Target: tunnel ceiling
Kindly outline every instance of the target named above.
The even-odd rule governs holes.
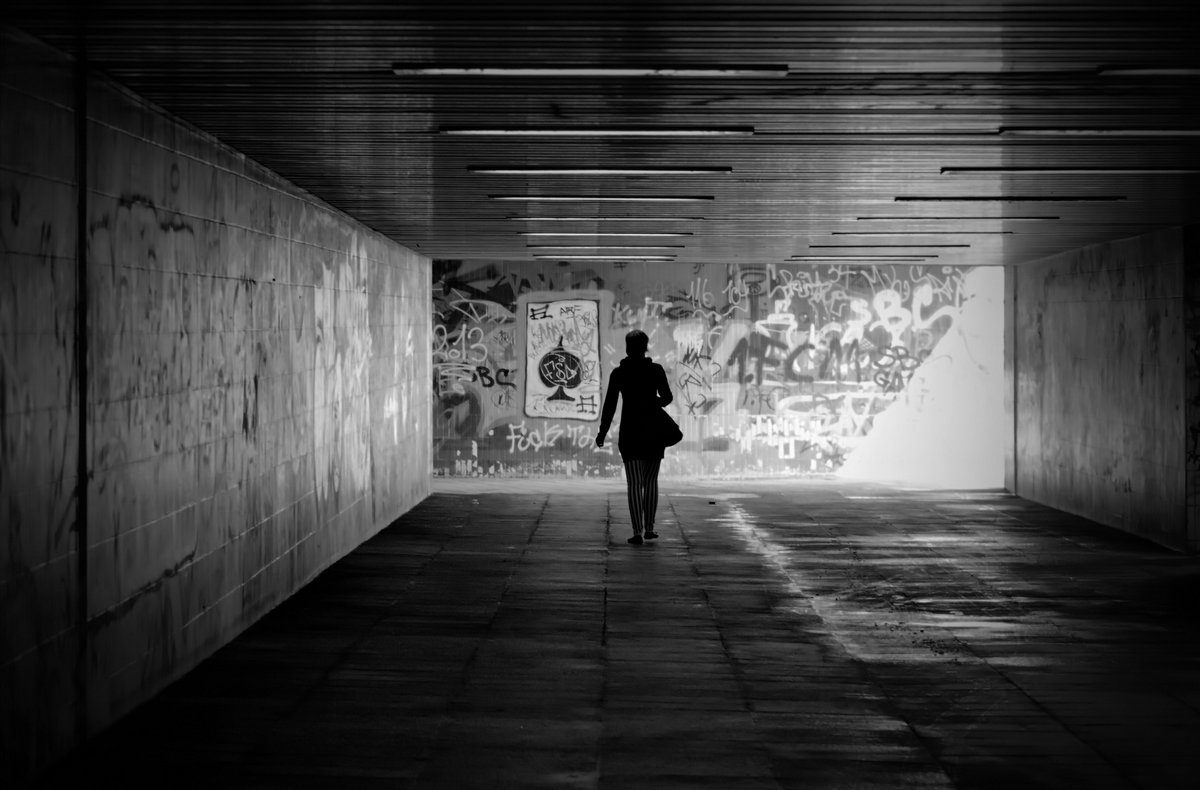
[[[434,258],[513,260],[651,259],[680,264],[909,261],[928,264],[1014,264],[1086,244],[1198,220],[1200,173],[1200,59],[1193,2],[639,2],[177,2],[33,3],[9,0],[6,21],[69,52],[84,39],[93,65],[375,229]]]

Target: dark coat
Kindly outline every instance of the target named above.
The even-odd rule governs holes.
[[[627,357],[611,373],[603,405],[599,435],[602,439],[608,433],[615,412],[618,394],[622,402],[621,424],[618,447],[623,460],[637,459],[644,460],[662,459],[665,449],[658,439],[653,420],[658,410],[672,402],[673,398],[663,367],[651,361],[649,357]]]

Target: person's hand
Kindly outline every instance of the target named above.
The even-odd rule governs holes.
[[[604,447],[604,436],[598,433],[595,439],[595,443],[597,447]]]

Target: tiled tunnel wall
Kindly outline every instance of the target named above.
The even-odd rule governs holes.
[[[1200,552],[1200,226],[1187,226],[1184,231],[1185,362],[1186,367],[1185,400],[1187,433],[1185,454],[1186,462],[1186,515],[1188,548],[1194,552]]]
[[[1177,548],[1199,550],[1194,520],[1189,534],[1186,490],[1189,474],[1188,435],[1195,436],[1195,410],[1185,404],[1185,386],[1189,365],[1194,378],[1196,337],[1185,329],[1185,229],[1174,228],[1139,237],[1092,246],[1015,268],[1010,287],[1015,300],[1013,359],[1009,363],[1015,377],[1015,467],[1008,470],[1008,487],[1020,495]]]
[[[995,268],[967,269],[938,266],[776,266],[605,264],[590,269],[555,265],[434,261],[435,473],[446,475],[529,474],[618,475],[621,461],[614,447],[619,425],[604,449],[593,446],[607,373],[624,357],[624,333],[642,327],[651,337],[650,355],[665,366],[676,401],[668,408],[684,427],[685,441],[668,452],[663,469],[667,475],[844,473],[966,485],[1003,485],[1003,271]]]
[[[356,223],[230,149],[93,74],[88,89],[86,239],[86,518],[77,520],[78,384],[75,304],[77,204],[75,105],[71,61],[17,34],[4,32],[0,60],[0,431],[0,588],[3,605],[0,698],[4,779],[26,775],[163,687],[428,493],[430,466],[430,262]],[[85,569],[75,548],[81,526],[87,548]]]
[[[75,356],[76,250],[76,207],[73,93],[70,66],[52,53],[24,46],[4,35],[0,39],[0,395],[0,604],[0,754],[0,784],[12,783],[69,746],[75,735],[75,709],[78,703],[77,670],[83,645],[78,625],[81,596],[75,528],[79,421]]]

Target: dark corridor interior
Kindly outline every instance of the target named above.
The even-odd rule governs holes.
[[[173,726],[151,712],[187,696],[188,747],[214,783],[289,786],[301,765],[309,783],[463,786],[521,774],[517,784],[646,786],[1184,786],[1195,773],[1195,553],[1200,550],[1200,20],[1190,0],[715,2],[191,2],[7,0],[0,16],[0,785],[29,783],[88,754],[103,733]],[[618,457],[593,443],[603,389],[633,328],[667,370],[684,439],[665,459],[674,542],[622,556]],[[210,701],[201,691],[214,666],[273,667],[277,650],[304,652],[290,669],[243,676],[289,685],[281,698],[229,683]],[[347,722],[337,704],[343,680],[362,698],[405,702],[401,719],[375,708]],[[212,734],[228,713],[276,730],[247,749]],[[273,643],[257,641],[311,603],[320,622]],[[281,742],[301,711],[328,727],[329,740]],[[752,484],[757,497],[692,500],[696,486]],[[699,710],[731,737],[722,745],[687,728]],[[336,757],[372,752],[382,737],[397,750],[371,766]],[[643,672],[627,665],[679,653],[687,666]],[[312,597],[355,578],[366,584],[347,599]],[[256,778],[236,767],[269,753],[279,760]],[[545,725],[550,708],[571,713],[559,731]],[[570,591],[550,610],[529,601]],[[630,730],[660,741],[644,754]],[[638,720],[639,697],[662,715]],[[574,499],[539,487],[578,486]]]

